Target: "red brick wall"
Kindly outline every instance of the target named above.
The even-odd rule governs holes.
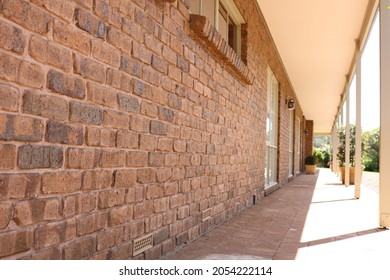
[[[247,24],[247,65],[255,78],[252,86],[243,83],[227,70],[223,62],[212,55],[197,41],[189,27],[189,13],[184,1],[109,0],[0,0],[0,258],[23,259],[132,259],[133,240],[148,234],[154,234],[154,247],[134,257],[138,259],[155,259],[196,238],[251,204],[253,195],[263,196],[264,172],[267,64],[271,67],[280,83],[280,115],[279,182],[286,183],[288,175],[288,112],[284,102],[286,96],[294,95],[253,0],[235,1]],[[211,209],[211,218],[202,221],[202,210]],[[297,114],[303,115],[298,107]]]

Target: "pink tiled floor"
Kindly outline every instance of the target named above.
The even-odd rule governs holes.
[[[336,175],[325,169],[321,169],[317,175],[302,175],[269,196],[264,198],[253,207],[240,213],[230,220],[222,224],[204,236],[182,248],[167,257],[169,259],[270,259],[283,260],[306,259],[350,259],[373,259],[387,257],[390,250],[390,231],[378,228],[378,194],[370,189],[362,187],[362,194],[360,200],[354,199],[354,186],[346,187],[341,184]]]

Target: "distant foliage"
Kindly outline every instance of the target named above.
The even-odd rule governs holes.
[[[328,135],[315,135],[314,138],[314,150],[313,154],[316,159],[318,168],[319,167],[323,167],[327,168],[330,161],[330,149],[331,151],[330,144],[330,136]]]
[[[362,136],[362,141],[364,144],[363,158],[363,162],[366,171],[370,171],[377,172],[379,171],[379,152],[380,136],[380,132],[379,128],[377,128],[370,131],[364,132]]]

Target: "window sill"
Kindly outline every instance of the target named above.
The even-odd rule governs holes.
[[[203,44],[210,48],[213,52],[222,62],[227,68],[231,72],[237,77],[241,80],[247,84],[253,84],[254,76],[249,70],[248,68],[235,52],[228,44],[218,31],[215,28],[207,19],[205,16],[198,15],[192,14],[190,21],[190,27]]]

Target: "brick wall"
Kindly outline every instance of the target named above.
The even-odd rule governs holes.
[[[209,53],[198,41],[189,27],[190,14],[184,0],[173,1],[131,0],[0,0],[0,258],[23,259],[155,259],[196,238],[251,204],[253,195],[263,196],[264,172],[267,64],[271,67],[280,84],[280,113],[279,182],[284,183],[288,177],[288,135],[289,115],[283,100],[293,93],[264,24],[253,0],[235,0],[236,4],[247,22],[246,59],[248,68],[255,77],[252,85],[245,84],[228,71],[223,61]],[[133,240],[151,233],[154,240],[153,247],[133,257]],[[210,217],[203,220],[204,210],[210,211]],[[297,107],[296,114],[301,116],[302,112]]]

